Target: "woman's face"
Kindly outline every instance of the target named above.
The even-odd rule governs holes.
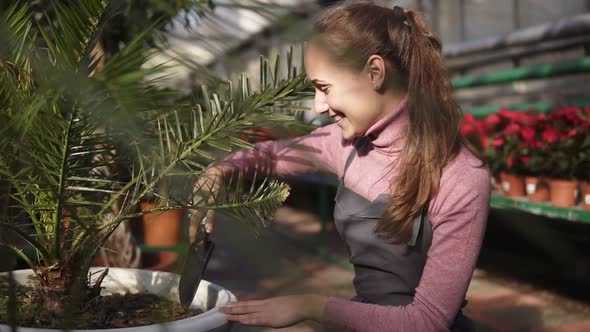
[[[363,135],[370,127],[386,115],[380,95],[375,88],[375,84],[366,68],[359,72],[347,66],[336,64],[322,48],[310,43],[305,50],[305,68],[308,78],[315,87],[315,111],[321,114],[327,112],[342,129],[343,138],[348,140],[354,137]]]

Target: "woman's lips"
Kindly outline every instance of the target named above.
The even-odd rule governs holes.
[[[336,122],[338,122],[345,117],[342,113],[338,112],[336,112],[336,114],[332,117],[334,118]]]

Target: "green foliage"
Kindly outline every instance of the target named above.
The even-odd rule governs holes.
[[[215,157],[250,144],[238,138],[254,126],[261,127],[279,124],[291,128],[300,128],[291,113],[277,110],[300,110],[297,101],[310,95],[308,82],[292,68],[290,54],[287,58],[289,77],[282,79],[277,78],[278,58],[272,69],[262,60],[261,85],[257,91],[253,90],[245,76],[236,84],[228,82],[224,93],[211,93],[204,85],[200,103],[184,99],[175,91],[158,88],[156,84],[165,67],[144,68],[143,64],[152,56],[144,47],[149,30],[141,32],[131,40],[95,74],[90,55],[102,27],[109,18],[107,0],[81,0],[64,5],[55,1],[52,13],[59,24],[48,29],[36,29],[33,8],[27,1],[16,3],[6,11],[0,24],[0,37],[7,47],[0,52],[0,199],[1,205],[0,228],[13,230],[35,248],[39,258],[30,262],[17,248],[11,247],[40,272],[45,267],[59,266],[66,271],[80,269],[79,275],[85,275],[91,259],[119,223],[142,214],[181,208],[223,210],[255,226],[271,216],[278,205],[286,198],[288,187],[281,182],[266,180],[260,185],[245,190],[241,179],[211,203],[212,192],[202,192],[198,200],[190,196],[190,185]],[[160,201],[160,207],[149,211],[137,212],[136,205],[148,195],[155,195]],[[161,185],[179,178],[189,187],[184,190],[157,191]],[[26,223],[16,223],[19,215]]]
[[[156,25],[163,30],[181,24],[188,28],[191,13],[203,16],[210,14],[215,7],[214,1],[210,0],[119,0],[109,2],[108,20],[103,20],[100,32],[100,36],[108,56],[116,54],[121,49],[121,45],[125,45],[131,41],[138,35]],[[33,14],[33,18],[37,21],[41,30],[51,30],[51,26],[59,26],[64,23],[58,19],[58,13],[72,6],[77,6],[77,2],[48,0],[21,0],[20,3],[28,7]],[[150,34],[143,40],[152,47],[157,39],[161,38],[162,34]],[[4,12],[12,6],[15,1],[9,0],[0,0],[0,12]]]

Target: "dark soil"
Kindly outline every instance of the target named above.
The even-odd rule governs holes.
[[[15,325],[20,327],[86,329],[118,328],[158,324],[195,316],[203,312],[199,309],[190,309],[186,312],[179,304],[152,294],[132,294],[101,296],[87,303],[83,310],[76,311],[69,308],[60,315],[44,310],[38,304],[26,302],[33,289],[17,285],[17,305]],[[8,306],[8,289],[7,284],[0,281],[0,324],[10,325],[10,320]]]

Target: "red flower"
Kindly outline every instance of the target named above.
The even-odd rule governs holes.
[[[518,111],[510,111],[506,109],[500,109],[498,113],[499,116],[509,120],[511,120],[515,122],[521,122],[524,118],[525,114]]]
[[[477,128],[474,124],[470,123],[464,123],[461,127],[461,133],[463,136],[467,136],[477,132]]]
[[[553,128],[550,127],[545,130],[542,135],[544,140],[545,140],[550,143],[552,143],[557,142],[559,138],[559,134],[558,131]]]
[[[464,116],[464,122],[467,123],[472,123],[477,121],[473,116],[471,113],[465,113]]]
[[[520,123],[525,124],[529,126],[534,126],[537,121],[537,117],[535,113],[535,110],[530,110],[526,112],[521,114],[521,116],[519,119]]]
[[[572,129],[567,133],[566,137],[569,138],[570,138],[576,135],[577,133],[576,129],[574,129],[576,128]]]
[[[511,123],[511,124],[507,126],[504,130],[504,132],[506,135],[510,135],[518,133],[520,131],[520,127],[519,125],[515,123]]]
[[[534,143],[534,147],[539,148],[543,148],[547,145],[546,144],[544,141],[535,141]]]
[[[492,146],[496,148],[497,148],[501,147],[504,143],[505,142],[504,138],[500,137],[498,137],[492,141]]]
[[[521,156],[521,162],[525,164],[528,163],[529,159],[530,161],[530,156]]]
[[[523,138],[526,142],[528,142],[532,141],[535,137],[535,131],[533,128],[529,127],[526,127],[521,129],[520,133]]]
[[[485,118],[484,121],[485,125],[489,128],[492,128],[498,125],[502,122],[501,117],[496,114],[491,114]]]

